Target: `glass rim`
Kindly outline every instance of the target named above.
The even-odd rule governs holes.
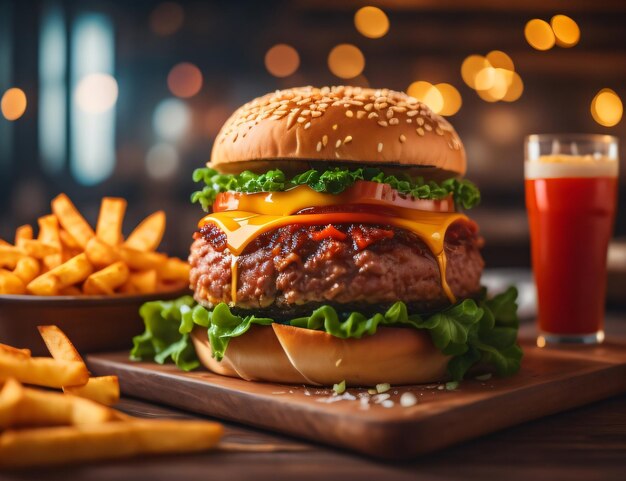
[[[539,142],[558,139],[580,141],[587,141],[607,143],[619,143],[619,139],[617,136],[605,134],[587,133],[545,133],[541,134],[532,134],[525,136],[524,141],[526,144],[532,142]]]

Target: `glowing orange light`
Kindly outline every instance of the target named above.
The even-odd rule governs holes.
[[[623,113],[623,105],[621,100],[615,91],[605,88],[598,92],[592,101],[591,106],[591,112],[592,116],[597,123],[604,126],[609,127],[617,125],[621,120]]]
[[[370,38],[379,38],[385,36],[389,29],[389,21],[387,15],[379,8],[371,6],[367,6],[359,9],[355,14],[354,21],[356,29],[364,36]]]
[[[535,49],[543,51],[551,49],[555,44],[555,35],[550,25],[542,19],[532,19],[526,24],[524,32],[527,42]]]
[[[516,72],[512,72],[511,82],[508,88],[507,92],[501,100],[508,102],[513,102],[519,99],[523,93],[524,87],[523,82],[520,76]]]
[[[444,106],[444,99],[441,92],[439,91],[437,87],[426,81],[415,81],[407,88],[407,94],[426,104],[433,112],[438,113],[441,111]]]
[[[0,102],[0,106],[3,116],[8,120],[13,121],[19,119],[25,112],[27,105],[27,99],[24,91],[18,88],[10,88],[4,93]]]
[[[168,87],[172,94],[178,97],[187,98],[194,96],[201,90],[203,83],[203,77],[199,68],[191,63],[184,62],[178,64],[171,69],[168,75],[167,80]]]
[[[474,89],[476,88],[476,77],[479,72],[484,69],[491,66],[489,62],[485,57],[478,55],[469,55],[463,62],[461,68],[461,74],[464,81],[468,86]]]
[[[580,29],[576,22],[570,17],[563,15],[554,15],[551,20],[551,26],[555,34],[557,46],[558,45],[566,48],[575,46],[579,42],[580,36]]]
[[[267,70],[273,75],[277,77],[286,77],[296,72],[300,64],[300,60],[298,52],[292,47],[286,44],[277,44],[268,50],[265,56],[265,65]]]
[[[167,36],[171,35],[180,29],[184,20],[184,10],[180,5],[174,2],[162,2],[151,12],[149,20],[151,30],[158,35],[163,36]]]
[[[435,87],[440,93],[443,99],[443,106],[437,113],[444,116],[451,116],[457,113],[462,104],[462,99],[458,90],[452,85],[445,83],[440,83],[435,85]]]
[[[362,73],[365,65],[365,59],[360,49],[353,45],[349,44],[340,44],[332,49],[328,57],[328,66],[332,73],[338,77],[346,79],[350,79],[355,77]]]
[[[502,51],[496,50],[490,52],[486,55],[486,59],[492,67],[496,68],[500,68],[511,71],[514,71],[514,64],[512,60],[509,55]]]

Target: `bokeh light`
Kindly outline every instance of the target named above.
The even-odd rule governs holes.
[[[156,34],[162,36],[168,36],[173,34],[181,28],[184,21],[184,10],[180,5],[174,2],[163,2],[158,4],[151,13],[149,21],[151,30]]]
[[[462,99],[458,90],[450,84],[446,83],[440,83],[435,85],[435,87],[440,93],[443,99],[443,106],[437,113],[444,116],[452,116],[458,112],[462,105]]]
[[[389,20],[384,11],[377,7],[367,6],[359,9],[355,14],[354,21],[356,29],[364,36],[368,38],[380,38],[387,34],[389,27]]]
[[[331,72],[338,77],[345,79],[351,79],[361,74],[365,66],[365,59],[363,53],[356,46],[349,44],[341,44],[334,47],[329,54],[328,59],[328,65]]]
[[[161,180],[172,176],[177,170],[180,160],[179,155],[175,147],[168,143],[159,143],[155,145],[147,152],[145,161],[147,173],[151,178]]]
[[[479,72],[484,69],[491,66],[488,60],[484,57],[480,55],[469,55],[463,62],[461,68],[461,74],[464,81],[469,87],[475,89],[476,87],[475,81],[478,73]]]
[[[27,99],[24,91],[18,88],[10,88],[4,93],[0,102],[0,106],[3,116],[8,120],[13,121],[19,119],[25,112],[27,105]]]
[[[110,74],[97,73],[87,75],[80,80],[75,91],[75,99],[79,108],[85,112],[94,113],[99,113],[104,112],[113,107],[118,97],[118,86],[116,81]]]
[[[523,93],[524,87],[523,82],[520,76],[516,72],[512,72],[511,82],[506,93],[502,99],[504,101],[509,102],[513,102],[519,99]]]
[[[433,112],[437,113],[441,111],[444,105],[444,100],[442,95],[438,88],[429,82],[423,81],[415,81],[407,88],[407,94],[422,102],[428,106]]]
[[[546,21],[539,19],[532,19],[525,25],[524,34],[526,39],[530,46],[538,50],[543,51],[551,49],[555,44],[555,35],[550,25]]]
[[[623,105],[621,100],[615,91],[606,88],[599,91],[593,99],[591,103],[591,113],[594,120],[599,124],[606,127],[611,127],[617,125],[621,120],[623,113]]]
[[[296,72],[300,64],[300,58],[296,49],[289,45],[285,44],[277,44],[270,48],[265,55],[265,66],[269,73],[276,77],[280,77],[280,78],[289,76]]]
[[[201,71],[196,65],[186,62],[178,64],[171,69],[168,75],[167,80],[168,87],[172,94],[178,97],[187,98],[194,96],[201,90],[203,82],[203,77]]]
[[[496,68],[500,68],[511,71],[514,71],[514,64],[512,60],[509,55],[502,51],[496,50],[490,52],[486,55],[486,59],[492,67]]]
[[[579,42],[580,36],[580,29],[576,22],[571,18],[565,15],[560,14],[552,17],[551,24],[556,40],[557,45],[567,48],[575,46]]]
[[[169,141],[175,141],[180,139],[187,131],[191,122],[191,113],[189,108],[183,101],[173,98],[169,98],[160,102],[155,109],[153,116],[153,127],[158,136]]]

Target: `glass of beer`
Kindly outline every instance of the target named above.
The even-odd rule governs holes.
[[[617,201],[618,153],[618,138],[606,135],[529,135],[525,142],[525,190],[531,240],[532,268],[537,289],[539,334],[537,345],[542,347],[547,344],[570,343],[594,344],[604,340],[603,326],[604,322],[607,273],[606,268],[607,250],[613,227]]]

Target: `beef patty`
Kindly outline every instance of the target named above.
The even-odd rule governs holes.
[[[278,319],[310,314],[315,307],[324,304],[333,305],[343,312],[354,310],[365,313],[378,311],[398,300],[406,302],[412,312],[424,312],[446,306],[449,301],[442,288],[438,264],[427,246],[414,233],[394,227],[356,224],[338,224],[330,237],[319,238],[328,233],[320,234],[324,227],[318,226],[289,225],[261,235],[249,244],[237,260],[237,289],[234,310],[244,312],[251,309],[256,316],[266,315]],[[208,308],[222,302],[231,303],[231,266],[233,258],[227,247],[225,234],[213,224],[208,224],[195,234],[189,258],[191,267],[190,282],[197,302]],[[458,299],[470,297],[478,292],[484,263],[479,251],[482,241],[473,222],[458,221],[447,230],[444,245],[447,261],[446,275],[449,286]]]

